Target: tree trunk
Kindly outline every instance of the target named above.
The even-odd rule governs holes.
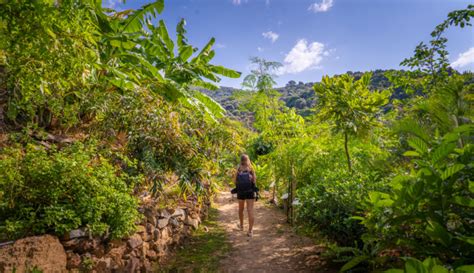
[[[348,148],[348,135],[346,131],[344,134],[345,139],[344,144],[345,151],[347,159],[348,168],[349,172],[352,172],[352,167],[351,160]]]

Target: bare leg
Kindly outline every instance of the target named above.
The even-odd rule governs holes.
[[[243,228],[243,215],[245,203],[245,200],[240,200],[240,199],[238,200],[239,206],[239,213],[240,227]]]
[[[254,199],[249,199],[245,200],[247,204],[247,208],[249,223],[249,232],[252,232],[253,227],[254,223]]]

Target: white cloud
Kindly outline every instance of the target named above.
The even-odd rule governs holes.
[[[226,48],[226,45],[225,44],[217,43],[216,42],[215,48],[217,49],[221,49]]]
[[[452,67],[458,69],[467,66],[471,64],[474,64],[474,47],[471,47],[465,52],[459,54],[457,59],[453,62],[451,64]]]
[[[308,43],[307,39],[300,39],[285,57],[283,64],[283,66],[279,69],[278,74],[292,74],[299,73],[308,69],[317,68],[320,63],[325,55],[325,48],[324,44],[317,42]]]
[[[311,4],[308,9],[309,10],[316,13],[319,12],[325,12],[329,10],[333,5],[333,0],[322,0],[322,2],[320,3],[314,2],[316,3]]]
[[[261,47],[257,47],[258,52],[262,52],[265,50]]]
[[[104,6],[108,8],[115,9],[115,8],[118,3],[119,5],[121,1],[119,0],[108,0],[107,2],[103,4]]]
[[[270,31],[262,33],[262,36],[266,38],[271,40],[273,44],[279,37],[279,34],[273,32],[273,31]]]
[[[248,2],[248,0],[232,0],[232,4],[236,5],[240,5],[240,4]]]

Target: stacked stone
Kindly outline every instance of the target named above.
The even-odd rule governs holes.
[[[202,218],[207,216],[208,204],[203,206],[195,200],[187,200],[189,201],[173,209],[157,209],[153,202],[144,205],[139,209],[144,215],[143,219],[137,226],[136,232],[129,237],[121,240],[111,240],[107,238],[90,237],[86,229],[71,230],[61,241],[64,256],[67,257],[66,267],[55,272],[80,272],[84,271],[97,272],[152,272],[159,268],[159,263],[178,245],[182,243],[183,239],[190,235],[192,230],[198,228]],[[8,251],[16,258],[8,263],[14,267],[17,257],[29,255],[28,249],[22,248],[25,253]],[[50,264],[47,260],[42,260],[42,266]],[[31,263],[30,268],[36,266]],[[3,251],[0,247],[0,256]]]

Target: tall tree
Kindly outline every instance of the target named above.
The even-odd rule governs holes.
[[[369,87],[370,81],[372,74],[367,72],[359,80],[355,81],[353,77],[346,74],[340,76],[332,77],[324,76],[320,84],[317,84],[313,87],[318,97],[317,109],[320,120],[328,120],[334,122],[334,129],[335,133],[342,133],[344,137],[344,147],[347,160],[348,170],[352,172],[352,163],[348,147],[349,137],[352,135],[356,135],[368,130],[373,126],[378,125],[377,115],[380,111],[380,107],[388,103],[389,91],[377,92],[378,91],[370,92]]]
[[[252,72],[245,77],[242,86],[249,89],[253,91],[263,91],[266,93],[271,90],[276,83],[274,79],[275,79],[276,75],[276,70],[282,66],[280,62],[269,61],[262,58],[256,57],[252,57],[250,60],[252,64],[256,67],[250,71]]]

